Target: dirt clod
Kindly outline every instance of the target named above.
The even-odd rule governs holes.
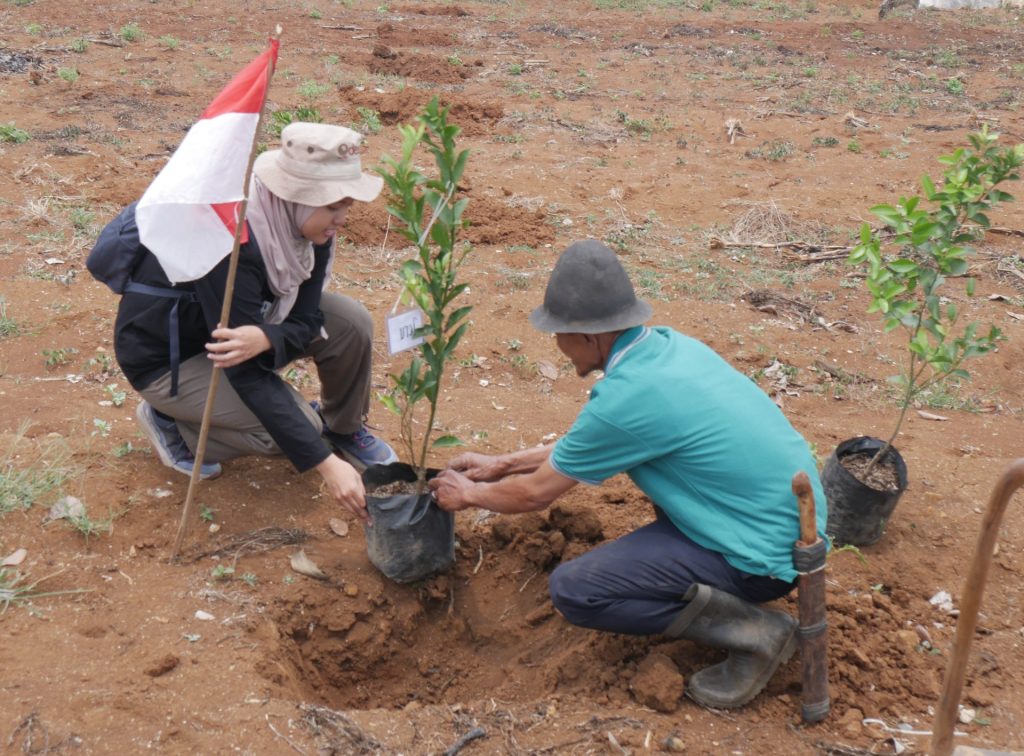
[[[658,711],[671,712],[676,710],[684,688],[684,679],[671,659],[660,653],[652,653],[639,664],[636,673],[630,683],[630,689],[637,701]]]
[[[179,665],[180,661],[178,656],[171,654],[167,654],[152,664],[144,670],[146,675],[156,678],[164,675],[174,670]]]

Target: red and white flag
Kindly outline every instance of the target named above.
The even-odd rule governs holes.
[[[194,280],[206,274],[233,249],[238,202],[246,197],[245,177],[272,68],[277,62],[279,41],[272,38],[268,49],[244,68],[214,100],[190,129],[173,155],[144,193],[136,208],[136,218],[141,241],[157,258],[172,283]]]

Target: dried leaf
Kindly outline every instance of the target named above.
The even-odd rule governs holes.
[[[338,518],[331,518],[329,521],[329,526],[332,532],[341,537],[347,536],[349,531],[349,527],[347,522]]]
[[[988,296],[988,301],[1009,301],[1010,298],[1003,294],[993,293]]]
[[[948,421],[950,418],[943,416],[920,410],[918,410],[917,414],[924,419],[928,420],[937,421]]]
[[[1024,321],[1024,315],[1009,311],[1007,311],[1007,315],[1012,318],[1019,321]]]
[[[80,517],[84,515],[86,510],[82,501],[75,497],[71,496],[66,496],[59,500],[53,505],[44,519],[44,524],[57,520],[68,518],[72,519]]]
[[[0,562],[0,566],[17,566],[23,562],[27,555],[27,549],[21,548],[6,557]]]
[[[328,576],[311,560],[305,555],[304,550],[301,550],[291,556],[290,561],[290,565],[293,570],[301,574],[320,580],[327,580]]]
[[[558,375],[558,371],[557,367],[547,360],[541,360],[537,362],[538,372],[544,377],[552,381],[557,379]]]

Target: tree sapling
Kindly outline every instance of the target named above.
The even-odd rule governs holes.
[[[458,233],[466,223],[462,216],[469,199],[457,197],[469,150],[458,150],[455,140],[462,129],[448,122],[448,108],[441,108],[435,97],[418,118],[419,124],[399,126],[402,137],[402,158],[382,157],[384,166],[378,169],[393,196],[387,211],[404,226],[400,232],[415,245],[416,256],[402,264],[400,271],[404,287],[403,296],[412,300],[423,312],[425,321],[415,334],[423,339],[408,367],[401,374],[391,374],[393,388],[380,396],[381,401],[400,418],[400,431],[402,443],[417,474],[421,492],[425,481],[427,455],[430,448],[459,445],[461,441],[450,434],[431,441],[435,426],[437,405],[445,367],[468,328],[471,306],[453,307],[454,300],[468,289],[468,284],[459,282],[457,274],[469,251],[469,245],[458,243]],[[433,155],[437,177],[429,177],[414,167],[413,160],[416,149],[422,145]],[[426,404],[425,420],[420,418],[416,408],[424,399]]]
[[[942,188],[938,189],[927,175],[922,178],[923,197],[935,207],[922,209],[920,196],[899,199],[896,205],[880,204],[870,209],[885,225],[886,232],[874,232],[867,223],[861,227],[860,242],[852,250],[847,262],[866,268],[866,285],[873,299],[867,311],[880,313],[886,333],[900,327],[907,333],[907,357],[900,374],[894,379],[901,389],[900,410],[894,430],[870,464],[884,460],[905,419],[908,408],[922,391],[948,378],[970,378],[962,364],[968,359],[992,351],[1003,336],[994,325],[982,334],[976,321],[960,325],[961,311],[954,302],[939,293],[950,277],[962,278],[965,295],[974,296],[975,280],[967,276],[971,244],[981,241],[990,222],[987,212],[999,204],[1011,201],[1014,197],[997,187],[1019,179],[1019,170],[1024,161],[1024,144],[1003,148],[997,145],[999,135],[989,132],[987,126],[969,136],[970,146],[938,159],[946,166]]]

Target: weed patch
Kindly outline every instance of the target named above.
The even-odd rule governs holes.
[[[58,493],[67,480],[73,476],[70,450],[62,443],[53,443],[41,445],[27,441],[24,435],[28,427],[24,425],[0,457],[0,517],[12,511],[28,509],[43,496]]]

